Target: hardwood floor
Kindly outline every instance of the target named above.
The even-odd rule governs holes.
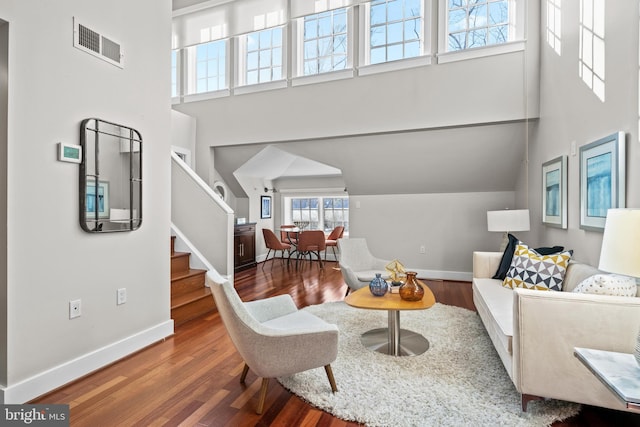
[[[271,380],[263,415],[255,415],[255,408],[261,381],[250,370],[245,387],[238,382],[244,364],[229,339],[218,315],[213,313],[177,326],[175,335],[97,372],[35,400],[30,403],[69,404],[72,426],[315,426],[357,426],[358,424],[341,420],[314,408],[288,392],[276,380]],[[294,264],[288,267],[275,259],[236,274],[235,286],[244,301],[289,293],[299,307],[343,299],[346,288],[335,262],[327,262],[322,271],[316,262],[295,268]],[[585,406],[579,415],[562,423],[554,423],[555,427],[602,426],[640,426],[640,415]],[[470,282],[425,281],[434,293],[438,302],[474,310]]]

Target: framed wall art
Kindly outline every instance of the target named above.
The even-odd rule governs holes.
[[[580,147],[580,229],[603,231],[608,208],[625,208],[626,178],[625,166],[626,162],[625,149],[625,132],[617,132],[586,145]]]
[[[261,214],[260,218],[262,219],[266,219],[271,218],[272,214],[272,206],[271,202],[272,200],[271,196],[261,196]]]
[[[109,218],[110,213],[109,186],[109,181],[98,181],[97,186],[95,180],[95,179],[91,180],[87,180],[86,187],[86,200],[85,204],[86,208],[86,217],[90,219],[95,219],[97,210],[98,218]]]
[[[544,225],[566,229],[567,227],[567,156],[561,156],[542,164],[542,221]]]

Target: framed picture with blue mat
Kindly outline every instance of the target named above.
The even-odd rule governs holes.
[[[544,163],[542,167],[542,221],[544,225],[566,229],[567,227],[567,156],[564,155]]]
[[[620,131],[580,147],[580,229],[603,231],[608,208],[625,208],[625,133]]]

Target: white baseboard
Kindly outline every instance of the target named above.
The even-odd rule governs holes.
[[[405,267],[405,271],[417,271],[417,278],[430,279],[435,279],[455,281],[462,281],[471,282],[473,277],[473,272],[453,271],[427,270],[423,269],[417,269]],[[267,255],[263,254],[256,257],[256,263],[264,262]],[[338,261],[330,252],[327,257],[327,261]],[[292,260],[296,259],[294,256]]]
[[[87,354],[38,374],[21,382],[0,388],[0,404],[22,404],[97,370],[163,339],[174,334],[174,320],[169,320]]]
[[[432,270],[416,269],[410,269],[404,268],[408,271],[417,271],[417,278],[430,279],[435,279],[457,281],[464,281],[471,282],[473,277],[472,272],[445,271]]]

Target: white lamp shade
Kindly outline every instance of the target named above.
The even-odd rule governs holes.
[[[488,231],[498,232],[526,231],[530,230],[529,209],[522,209],[520,210],[508,210],[488,211],[487,215]]]
[[[607,214],[599,264],[599,269],[609,272],[634,277],[640,277],[640,210],[636,209],[609,209]]]

